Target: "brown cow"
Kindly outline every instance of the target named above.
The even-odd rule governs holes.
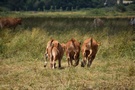
[[[81,50],[82,50],[83,62],[82,60],[81,65],[83,68],[86,64],[86,62],[88,62],[87,65],[89,68],[90,66],[92,63],[92,62],[94,59],[98,50],[98,45],[99,45],[93,38],[89,38],[85,40],[83,44]]]
[[[72,61],[75,60],[75,65],[74,66],[77,66],[79,63],[80,49],[80,44],[82,43],[80,43],[76,40],[72,38],[72,39],[67,42],[66,45],[66,50],[65,48],[66,55],[68,62],[68,66],[73,66],[73,63]]]
[[[21,25],[22,23],[22,19],[18,18],[0,18],[0,27],[1,29],[6,28],[11,28],[15,29],[17,25]]]
[[[50,66],[53,70],[56,66],[56,62],[54,61],[58,60],[59,68],[61,67],[61,60],[63,56],[64,52],[63,48],[60,43],[56,40],[52,40],[54,39],[50,40],[47,44],[46,50],[45,57],[48,57],[50,60]],[[46,61],[44,67],[46,67],[46,63],[47,65]]]
[[[104,21],[99,18],[95,18],[93,22],[94,27],[100,27],[104,26]]]

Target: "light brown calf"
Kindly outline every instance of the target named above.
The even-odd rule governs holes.
[[[104,21],[99,18],[95,18],[93,22],[94,27],[100,27],[104,26]]]
[[[46,50],[45,57],[48,57],[50,61],[50,66],[53,70],[56,66],[56,60],[58,60],[59,67],[58,65],[59,69],[61,66],[61,60],[63,56],[64,52],[63,48],[60,43],[56,40],[52,40],[54,39],[50,40],[47,44]],[[47,65],[46,61],[44,67],[46,67],[46,63]]]
[[[80,44],[77,40],[74,39],[69,40],[66,44],[66,50],[65,48],[66,55],[68,62],[68,66],[73,66],[73,62],[71,61],[75,60],[75,62],[74,66],[77,66],[79,63],[80,50],[80,46],[81,42]]]
[[[87,62],[87,66],[90,67],[95,57],[98,50],[98,45],[99,45],[93,38],[89,38],[85,40],[83,44],[81,50],[82,50],[83,62],[82,60],[81,65],[83,68],[86,64]]]

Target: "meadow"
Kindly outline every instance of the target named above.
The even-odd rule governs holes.
[[[129,24],[130,16],[126,16],[122,17],[118,16],[116,17],[112,16],[108,17],[104,17],[100,16],[100,17],[106,24],[102,27],[98,27],[96,28],[92,26],[92,24],[94,17],[81,16],[77,17],[71,16],[65,17],[57,15],[57,16],[41,16],[43,17],[37,16],[25,16],[25,14],[19,14],[23,21],[22,25],[17,27],[15,30],[9,29],[1,29],[0,32],[0,90],[34,90],[32,89],[39,90],[134,90],[135,88],[135,33],[134,28]],[[62,65],[63,69],[59,69],[51,70],[49,67],[49,63],[46,68],[42,67],[44,66],[43,54],[44,55],[46,45],[50,38],[53,38],[57,40],[61,43],[65,43],[72,38],[74,38],[83,44],[83,41],[89,37],[93,37],[96,41],[100,42],[99,49],[97,55],[90,68],[85,67],[83,68],[79,65],[76,67],[67,67],[67,60],[64,54],[62,61]],[[18,16],[18,14],[13,14],[12,17]],[[82,55],[80,57],[80,62],[82,59]],[[6,15],[9,16],[9,14]],[[81,55],[81,51],[80,54]]]

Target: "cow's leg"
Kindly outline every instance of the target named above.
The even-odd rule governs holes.
[[[83,61],[81,63],[81,67],[85,67],[87,58],[85,57],[83,57]]]
[[[55,69],[55,61],[53,59],[52,64],[52,69]]]
[[[61,59],[58,60],[59,68],[61,68]]]
[[[56,69],[56,61],[54,64],[54,65]]]
[[[52,70],[53,66],[53,57],[50,57],[50,67]]]
[[[77,53],[75,53],[74,57],[75,61],[75,65],[73,66],[77,66],[79,63],[79,54]]]
[[[85,51],[83,54],[83,61],[81,63],[81,67],[85,67],[87,58],[86,53]]]
[[[52,62],[50,57],[49,56],[50,64],[50,68],[52,68]]]
[[[88,58],[87,68],[88,67],[90,67],[90,59],[92,58]]]
[[[70,65],[73,66],[73,63],[71,57],[70,60]]]
[[[88,60],[87,67],[90,67],[91,63],[90,64],[91,60],[91,55],[88,55]]]
[[[70,57],[69,53],[66,53],[68,64],[68,68],[70,65]]]
[[[90,63],[90,67],[92,63],[95,58],[95,56],[94,54],[91,58]]]
[[[54,57],[52,61],[53,65],[52,69],[55,69],[56,65],[55,60],[56,62],[56,57]]]
[[[70,66],[70,60],[71,59],[67,58],[68,62],[68,66]]]
[[[73,65],[72,60],[71,58],[66,59],[68,60],[68,67],[72,66]]]
[[[79,59],[76,59],[75,65],[76,67],[79,63]]]
[[[90,67],[95,57],[95,55],[91,56],[88,60],[90,61],[88,61],[88,65],[86,66]]]

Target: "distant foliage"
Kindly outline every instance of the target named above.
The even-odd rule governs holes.
[[[0,0],[0,6],[3,7],[9,8],[10,10],[14,11],[18,11],[22,10],[24,11],[28,10],[26,11],[37,11],[39,10],[44,11],[45,9],[47,10],[51,10],[49,9],[57,10],[55,9],[60,10],[62,8],[64,10],[82,9],[83,8],[98,8],[103,7],[104,3],[105,0]],[[113,2],[115,1],[111,1],[109,2]],[[114,4],[115,3],[111,4],[114,5]]]
[[[132,4],[128,6],[128,10],[129,9],[133,11],[135,11],[135,4]]]
[[[117,11],[124,12],[126,11],[126,9],[124,5],[122,4],[116,6]]]
[[[44,10],[49,11],[61,11],[62,8],[62,11],[70,11],[83,9],[90,8],[100,8],[114,6],[117,4],[117,0],[0,0],[0,11],[5,11],[9,10],[14,11],[46,11]],[[124,6],[124,5],[127,6],[131,4],[126,4],[126,5],[121,3],[121,5],[119,5],[115,6],[120,10],[118,11],[124,12],[126,10]],[[132,9],[130,10],[134,10],[135,0],[133,0],[133,5],[132,5],[128,7]]]

